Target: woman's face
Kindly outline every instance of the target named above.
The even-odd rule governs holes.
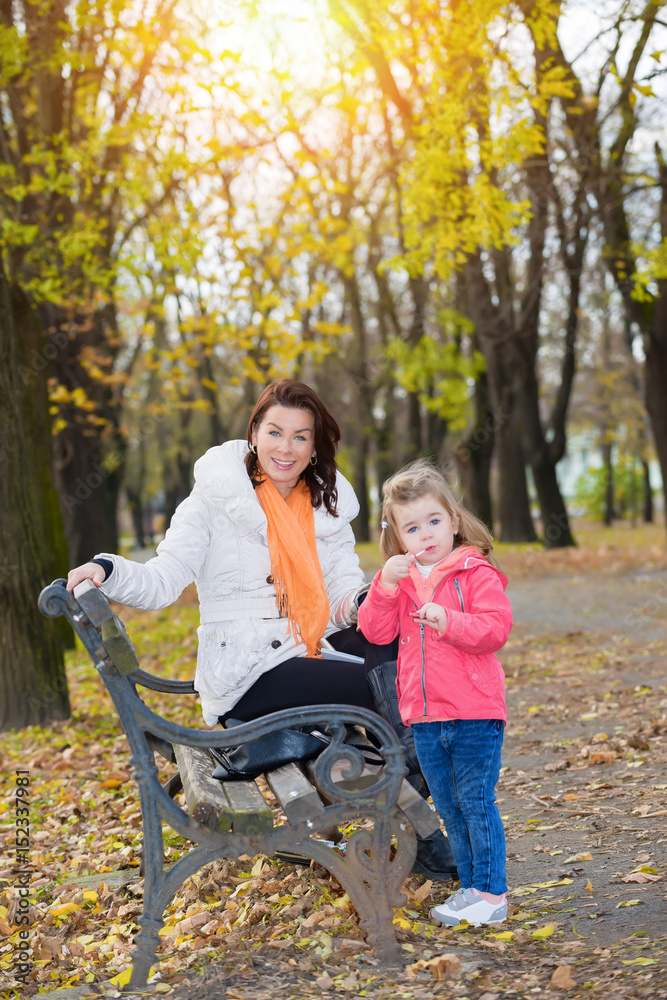
[[[256,447],[258,459],[262,469],[285,498],[297,484],[302,473],[315,455],[314,442],[314,418],[311,411],[274,405],[266,411],[260,424],[255,426],[252,432],[252,443]]]

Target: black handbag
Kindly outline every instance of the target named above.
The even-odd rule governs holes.
[[[209,753],[217,765],[213,772],[213,777],[223,781],[248,780],[292,762],[312,760],[330,744],[332,738],[315,730],[292,728],[286,728],[262,736],[248,743],[218,748],[210,748]],[[227,728],[242,724],[239,720],[229,719],[225,722]]]

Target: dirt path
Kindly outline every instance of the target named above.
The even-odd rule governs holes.
[[[508,679],[509,722],[500,792],[502,813],[507,816],[509,877],[513,886],[570,878],[567,885],[513,898],[536,906],[541,899],[549,912],[559,911],[565,934],[607,945],[639,930],[654,938],[667,934],[666,882],[624,882],[620,880],[642,864],[661,873],[666,869],[667,757],[665,750],[667,695],[667,573],[630,571],[619,573],[518,579],[509,588],[517,624],[503,657]],[[591,853],[592,860],[566,863],[572,855]],[[593,891],[581,893],[589,880]],[[636,905],[618,905],[636,899]]]

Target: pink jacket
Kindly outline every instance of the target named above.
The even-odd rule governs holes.
[[[397,684],[401,717],[405,723],[427,716],[436,719],[506,719],[504,672],[494,652],[505,644],[512,627],[511,605],[505,593],[506,577],[467,545],[461,549],[461,557],[452,565],[450,556],[444,575],[435,567],[428,579],[430,592],[425,599],[419,596],[413,578],[403,579],[393,593],[380,586],[378,572],[359,611],[359,627],[372,643],[387,644],[400,634]],[[441,604],[448,612],[447,630],[441,634],[431,627],[418,624],[408,614],[418,609],[428,600]]]

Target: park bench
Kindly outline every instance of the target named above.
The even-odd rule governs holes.
[[[358,912],[361,929],[377,956],[389,961],[398,954],[392,910],[405,900],[400,890],[416,856],[416,832],[426,837],[440,827],[436,815],[404,779],[403,751],[391,726],[373,712],[349,706],[330,704],[278,712],[233,728],[233,743],[238,746],[285,727],[314,726],[331,737],[331,742],[314,762],[284,766],[264,775],[288,821],[274,825],[272,811],[255,781],[221,782],[212,777],[213,763],[207,750],[225,743],[223,731],[201,730],[173,724],[151,710],[138,694],[137,686],[174,694],[195,694],[193,682],[158,678],[141,669],[132,642],[102,592],[89,581],[82,582],[71,595],[61,579],[42,590],[38,605],[47,617],[65,616],[78,634],[110,693],[130,744],[135,777],[139,786],[143,828],[144,905],[135,942],[130,990],[144,987],[155,959],[164,910],[184,880],[217,858],[286,852],[312,859],[327,868],[338,880]],[[162,821],[195,846],[177,861],[165,868]],[[344,853],[327,844],[330,831],[358,820],[370,820],[373,829],[359,829],[350,835]],[[346,742],[352,731],[358,744],[360,732],[373,738],[385,763],[381,766],[366,762],[359,749]],[[154,753],[178,765],[178,773],[161,785]],[[173,799],[183,788],[187,811]]]

